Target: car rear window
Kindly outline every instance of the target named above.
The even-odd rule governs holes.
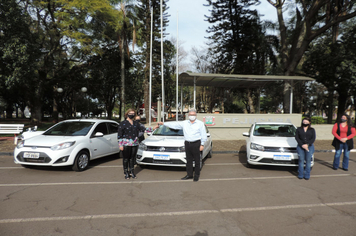
[[[67,136],[84,136],[87,134],[94,124],[94,122],[63,122],[56,125],[45,132],[44,135]]]
[[[268,136],[287,137],[293,137],[295,136],[296,128],[292,125],[269,124],[268,124],[256,124],[254,128],[253,135],[256,136]]]

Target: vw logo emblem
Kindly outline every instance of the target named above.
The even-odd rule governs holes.
[[[159,150],[160,152],[164,152],[165,151],[165,147],[161,147]]]
[[[278,149],[280,150],[279,151],[282,153],[286,152],[284,151],[286,150],[282,147]]]

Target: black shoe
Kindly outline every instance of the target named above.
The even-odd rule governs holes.
[[[124,172],[125,178],[126,179],[130,179],[130,176],[128,172]]]
[[[180,179],[183,180],[193,179],[193,177],[188,175],[187,175],[182,178]]]
[[[331,169],[336,170],[338,169],[334,167]]]
[[[304,178],[305,180],[309,180],[309,178]]]
[[[135,179],[137,178],[135,174],[134,175],[134,170],[131,170],[130,173],[131,177]]]
[[[348,171],[348,169],[342,168],[344,171]]]
[[[195,182],[199,181],[199,176],[194,176],[193,182],[194,181]]]

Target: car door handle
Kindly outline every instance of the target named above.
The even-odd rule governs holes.
[[[111,138],[107,138],[108,141],[112,139]]]

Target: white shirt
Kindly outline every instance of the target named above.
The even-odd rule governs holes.
[[[185,140],[191,142],[199,140],[201,140],[201,146],[202,144],[203,146],[207,139],[207,136],[205,126],[203,122],[199,120],[196,119],[192,124],[190,120],[179,121],[165,122],[164,125],[170,128],[175,129],[183,129],[184,136]]]

